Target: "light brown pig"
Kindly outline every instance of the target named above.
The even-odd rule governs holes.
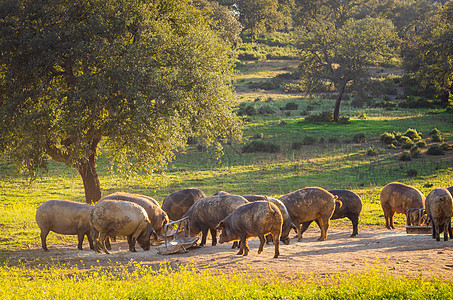
[[[93,249],[93,241],[91,236],[90,213],[93,208],[93,206],[68,200],[49,200],[40,205],[37,209],[35,217],[38,225],[41,231],[41,238],[42,248],[46,251],[48,251],[46,239],[50,231],[60,234],[67,235],[78,235],[78,249],[82,251],[82,245],[85,234],[87,237],[90,245],[90,249]]]
[[[450,238],[452,238],[451,219],[453,216],[453,201],[451,193],[447,189],[443,188],[436,188],[430,192],[426,198],[426,210],[428,217],[431,221],[433,226],[433,237],[436,241],[440,241],[440,234],[443,230],[444,234],[444,240],[447,241],[448,239],[448,234],[450,234]]]

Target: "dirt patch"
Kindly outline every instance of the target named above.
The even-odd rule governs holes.
[[[392,231],[372,226],[359,229],[359,235],[351,239],[349,230],[333,228],[329,229],[327,241],[317,241],[320,233],[317,228],[309,228],[305,234],[302,242],[298,242],[294,237],[289,245],[281,245],[279,258],[273,259],[274,250],[272,245],[267,245],[261,255],[257,254],[259,242],[256,238],[249,241],[250,252],[247,257],[236,255],[238,249],[231,249],[231,243],[214,246],[210,246],[210,240],[207,246],[200,248],[191,248],[188,253],[182,254],[162,255],[158,254],[155,246],[149,251],[143,251],[138,245],[136,254],[128,251],[127,243],[123,240],[113,243],[113,248],[110,255],[96,253],[89,250],[78,251],[75,244],[62,247],[55,247],[49,246],[50,252],[45,252],[41,249],[33,248],[29,250],[13,251],[5,251],[10,255],[12,264],[19,261],[24,264],[49,263],[65,263],[77,265],[81,268],[88,268],[95,266],[127,265],[131,260],[151,266],[155,269],[165,266],[175,267],[194,264],[197,268],[202,269],[208,268],[214,272],[242,272],[254,275],[265,274],[270,271],[276,273],[289,280],[309,275],[325,276],[349,271],[364,270],[376,263],[397,275],[417,276],[421,274],[429,276],[438,275],[453,278],[453,241],[443,241],[437,242],[428,235],[407,235],[403,226]]]

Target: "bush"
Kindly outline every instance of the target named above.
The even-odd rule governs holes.
[[[338,139],[334,137],[333,138],[329,138],[328,141],[328,143],[338,143]]]
[[[399,160],[404,161],[411,161],[412,159],[411,155],[410,155],[409,151],[404,151],[401,155],[399,159]]]
[[[399,142],[401,143],[401,147],[404,149],[408,149],[413,148],[411,147],[415,145],[414,144],[412,140],[408,137],[403,135],[403,136],[400,137]]]
[[[453,105],[448,105],[445,109],[446,113],[452,114],[453,112]]]
[[[435,107],[435,103],[432,101],[425,99],[427,98],[421,97],[417,97],[411,96],[409,97],[399,104],[399,107],[406,108],[433,108]]]
[[[350,123],[349,118],[350,117],[346,117],[342,116],[344,117],[339,117],[338,122],[340,124],[348,124]]]
[[[313,137],[309,136],[305,136],[303,140],[303,144],[306,145],[311,145],[315,143],[316,141],[317,140]]]
[[[308,115],[305,119],[306,121],[315,123],[324,122],[332,122],[333,120],[333,115],[331,112],[325,111],[318,114],[316,114]]]
[[[356,143],[365,143],[367,140],[366,136],[364,135],[366,134],[360,133],[359,134],[355,134],[352,139],[353,142]]]
[[[293,142],[291,146],[291,149],[298,150],[300,150],[302,147],[303,143],[301,142]]]
[[[439,155],[443,155],[445,154],[445,150],[440,146],[437,144],[433,144],[435,145],[432,145],[428,148],[427,153],[429,155],[434,155],[432,156]]]
[[[408,177],[416,177],[418,175],[418,171],[414,169],[408,169],[406,173]]]
[[[419,147],[415,145],[410,149],[411,156],[414,158],[417,158],[421,156],[421,151]]]
[[[275,144],[270,142],[267,142],[259,140],[255,140],[245,145],[244,146],[242,150],[243,153],[266,152],[269,153],[275,153],[280,151],[280,145]]]
[[[423,141],[419,141],[416,143],[416,147],[417,146],[420,148],[426,148],[427,146],[426,142],[422,140]]]
[[[237,112],[238,115],[241,116],[245,115],[249,116],[253,116],[258,114],[258,112],[254,106],[252,105],[247,105],[241,104],[238,111]]]
[[[278,110],[277,108],[272,105],[268,104],[265,104],[258,109],[258,113],[262,115],[273,114],[277,112]]]
[[[422,140],[421,139],[420,133],[418,133],[416,129],[413,129],[409,128],[409,130],[408,128],[404,134],[404,136],[406,136],[413,140],[414,141]]]
[[[449,151],[451,148],[451,146],[447,143],[443,143],[439,146],[445,151]]]
[[[364,119],[368,118],[367,117],[365,112],[361,112],[357,114],[357,118],[360,119],[364,120]]]
[[[297,103],[291,102],[290,102],[286,104],[284,108],[286,110],[297,110],[299,108]]]
[[[439,134],[435,134],[431,136],[433,142],[443,142],[443,139],[441,135]]]
[[[435,128],[430,132],[430,136],[437,135],[441,135],[441,131],[436,128]]]
[[[387,144],[391,144],[395,139],[395,135],[393,133],[385,132],[382,135],[381,133],[380,139],[383,143]]]
[[[263,139],[264,138],[264,134],[262,133],[258,133],[256,134],[251,138],[254,139]]]
[[[369,149],[368,149],[366,154],[368,155],[366,156],[377,156],[378,154],[378,153],[375,149],[371,148]]]

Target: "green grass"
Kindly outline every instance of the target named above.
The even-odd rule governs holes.
[[[453,295],[453,282],[437,277],[427,279],[422,276],[414,277],[396,277],[381,267],[371,265],[367,271],[320,277],[303,274],[294,274],[294,279],[289,283],[284,281],[274,273],[270,272],[259,277],[232,272],[227,274],[214,274],[208,270],[201,270],[191,265],[172,270],[162,265],[157,268],[139,264],[132,261],[127,266],[113,267],[106,269],[93,268],[80,270],[70,266],[55,266],[43,268],[3,267],[0,271],[0,298],[5,299],[84,299],[123,299],[223,299],[227,298],[232,299],[451,299]]]

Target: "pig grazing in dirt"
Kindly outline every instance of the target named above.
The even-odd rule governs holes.
[[[260,243],[258,254],[260,254],[263,250],[265,242],[265,235],[272,234],[275,249],[274,258],[279,257],[279,240],[283,224],[283,218],[280,209],[274,204],[269,201],[259,201],[248,203],[239,207],[218,224],[217,228],[222,230],[219,241],[221,243],[240,240],[240,251],[236,254],[247,256],[249,251],[248,243],[247,242],[249,238],[255,236],[259,237]]]
[[[282,227],[282,231],[280,237],[280,241],[281,241],[286,245],[288,245],[290,241],[289,234],[291,230],[292,229],[296,230],[297,228],[293,223],[290,217],[287,209],[283,202],[277,199],[260,195],[244,195],[242,196],[250,202],[263,201],[267,199],[278,207],[282,215],[283,221]]]
[[[35,215],[37,224],[41,231],[41,239],[42,247],[45,251],[49,251],[46,242],[47,235],[52,231],[59,234],[68,235],[78,235],[78,249],[82,251],[82,243],[86,234],[91,248],[89,249],[93,249],[92,230],[90,223],[90,213],[93,208],[91,205],[65,200],[50,200],[45,202],[38,207]]]
[[[413,208],[425,208],[425,198],[423,194],[417,189],[411,186],[397,182],[393,182],[386,185],[382,190],[380,194],[380,200],[381,204],[384,214],[387,229],[394,229],[393,221],[393,217],[395,213],[399,213],[406,214],[408,209]],[[406,225],[410,225],[408,220]],[[418,223],[418,220],[412,220],[415,221]]]
[[[433,226],[433,237],[436,241],[440,241],[440,234],[443,230],[444,234],[444,240],[447,241],[448,239],[448,234],[450,234],[450,238],[452,238],[451,219],[453,216],[453,201],[451,193],[447,189],[441,188],[437,188],[432,190],[426,198],[426,210],[428,217],[431,221]]]
[[[330,219],[334,211],[336,202],[342,203],[336,199],[338,198],[326,190],[318,187],[308,187],[286,194],[278,199],[283,202],[287,209],[291,219],[297,228],[298,236],[298,241],[302,241],[302,231],[299,224],[309,221],[317,220],[318,223],[321,229],[321,235],[319,239],[317,239],[322,241],[326,239]]]
[[[150,249],[150,238],[151,234],[156,235],[149,220],[146,210],[141,206],[133,202],[118,200],[104,200],[98,202],[91,211],[90,220],[92,226],[95,231],[93,237],[96,243],[95,250],[99,252],[99,245],[104,252],[109,254],[105,246],[106,237],[127,236],[130,251],[136,252],[135,246],[136,240],[145,251]]]
[[[169,222],[169,218],[164,210],[158,205],[157,201],[150,197],[143,195],[118,192],[118,193],[111,194],[101,199],[100,201],[107,200],[119,200],[131,202],[135,203],[143,207],[147,213],[150,222],[153,228],[157,235],[161,235],[162,233],[163,226]]]
[[[198,200],[206,197],[205,193],[201,190],[197,188],[189,188],[174,192],[167,196],[163,201],[162,205],[162,209],[167,213],[170,220],[180,220],[190,207]]]
[[[189,217],[190,231],[192,236],[197,236],[201,231],[202,235],[202,239],[199,246],[205,246],[208,231],[211,232],[213,246],[217,245],[217,235],[216,228],[220,221],[222,220],[240,206],[249,202],[246,199],[238,195],[225,195],[223,196],[212,196],[201,199],[195,202],[189,210],[183,215]]]

